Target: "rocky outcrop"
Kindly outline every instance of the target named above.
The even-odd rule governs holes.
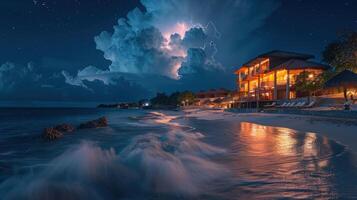
[[[45,128],[43,132],[43,137],[44,139],[52,141],[60,138],[64,135],[59,131],[52,127],[49,128]]]
[[[53,128],[60,132],[73,132],[75,129],[75,127],[70,124],[60,124],[56,126]]]
[[[42,137],[47,140],[52,141],[61,138],[63,135],[63,133],[76,131],[75,130],[76,128],[70,124],[67,124],[63,123],[65,124],[60,124],[53,127],[45,128],[43,132]],[[108,121],[106,117],[102,117],[95,120],[90,121],[80,124],[78,128],[81,129],[95,128],[104,127],[108,126]]]
[[[80,124],[78,128],[80,129],[97,128],[104,127],[108,126],[108,121],[106,117],[103,117],[99,118],[95,120],[90,121]]]

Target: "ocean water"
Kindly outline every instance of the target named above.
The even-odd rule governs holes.
[[[357,198],[357,173],[356,156],[343,145],[313,133],[300,132],[285,128],[264,126],[253,123],[203,119],[191,117],[183,112],[165,111],[125,110],[84,108],[0,108],[0,199],[27,199],[31,200],[54,199],[168,199],[352,199]],[[109,126],[104,128],[81,130],[66,134],[62,139],[51,142],[45,141],[40,137],[43,128],[65,122],[77,125],[81,122],[97,118],[105,115],[109,120]]]

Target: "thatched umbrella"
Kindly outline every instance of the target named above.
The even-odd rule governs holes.
[[[344,70],[330,79],[325,83],[325,87],[330,88],[343,88],[345,100],[347,101],[348,100],[347,95],[347,90],[351,88],[357,88],[357,74],[353,73],[353,72],[348,70]]]

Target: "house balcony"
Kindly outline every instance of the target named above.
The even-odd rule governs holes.
[[[264,69],[266,70],[260,69],[256,70],[253,70],[250,75],[251,76],[255,77],[259,75],[264,74],[268,72],[268,70]]]
[[[255,79],[257,79],[259,75],[260,75],[264,74],[268,72],[268,70],[255,70],[257,71],[253,71],[249,74],[241,74],[241,80],[244,81]]]
[[[271,89],[274,88],[274,81],[269,81],[267,82],[261,82],[261,88],[267,89]]]
[[[239,100],[242,101],[258,101],[256,100],[259,99],[261,101],[269,101],[273,100],[274,89],[261,88],[257,88],[255,89],[248,91],[250,92],[246,91],[240,91],[239,94]],[[258,94],[259,94],[259,98],[258,98]]]

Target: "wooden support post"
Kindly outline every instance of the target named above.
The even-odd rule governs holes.
[[[247,95],[249,101],[250,93],[250,81],[248,79],[248,94]]]
[[[237,86],[238,91],[240,91],[241,77],[241,72],[239,72],[238,75],[238,88]]]
[[[259,109],[259,105],[260,95],[260,85],[261,87],[260,75],[258,75],[258,83],[256,97],[257,103],[257,107],[256,105],[257,109]]]
[[[260,98],[260,89],[261,85],[260,74],[258,77],[258,83],[257,90],[258,88],[257,96],[257,100],[261,99]]]
[[[287,69],[287,73],[286,88],[286,99],[289,100],[290,98],[290,94],[289,96],[290,92],[290,82],[289,69]]]
[[[274,71],[274,90],[273,99],[275,100],[279,99],[277,97],[277,71]]]

